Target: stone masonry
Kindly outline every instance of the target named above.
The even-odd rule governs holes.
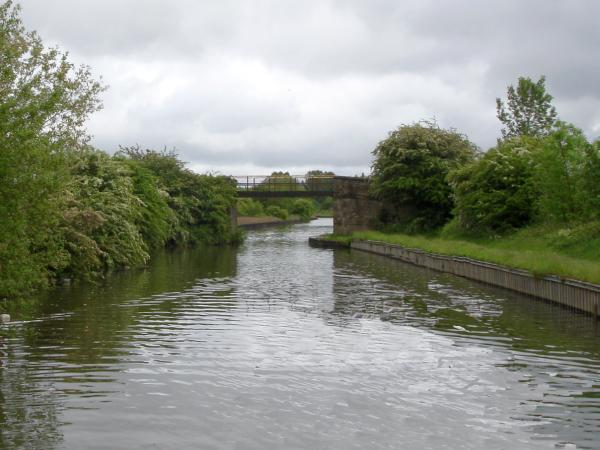
[[[334,203],[333,207],[334,225],[334,234],[348,234],[357,231],[364,231],[373,229],[375,223],[378,218],[382,208],[382,203],[369,197],[369,184],[368,179],[356,177],[346,177],[336,176],[334,179]]]

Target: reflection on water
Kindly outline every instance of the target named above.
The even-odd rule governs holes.
[[[54,291],[29,311],[31,318],[0,329],[0,447],[11,448],[447,448],[600,448],[600,332],[594,319],[548,304],[466,280],[363,253],[308,248],[307,237],[329,231],[332,222],[322,220],[306,225],[251,232],[241,249],[206,248],[158,253],[147,270],[118,273],[99,285],[78,285]]]

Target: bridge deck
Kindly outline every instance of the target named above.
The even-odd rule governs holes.
[[[294,197],[321,197],[333,195],[333,176],[317,176],[272,175],[268,176],[236,176],[232,177],[236,183],[238,197],[247,198],[271,198]]]
[[[236,195],[240,198],[280,198],[323,197],[332,196],[334,191],[254,191],[238,190]]]

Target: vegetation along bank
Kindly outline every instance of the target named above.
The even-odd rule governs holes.
[[[153,248],[201,242],[215,244],[235,242],[239,237],[230,220],[230,208],[235,205],[235,186],[225,177],[199,175],[187,169],[174,152],[145,150],[136,147],[123,147],[112,156],[90,146],[84,123],[90,115],[101,108],[100,96],[106,87],[93,78],[88,67],[75,67],[62,52],[45,46],[37,34],[24,29],[17,7],[9,1],[0,4],[0,59],[2,63],[0,74],[0,305],[62,280],[95,278],[110,270],[146,264]]]
[[[555,275],[600,284],[600,140],[589,141],[578,127],[559,120],[550,95],[546,92],[545,80],[543,76],[537,81],[520,77],[517,86],[507,88],[507,100],[496,99],[497,115],[503,126],[502,133],[495,146],[483,153],[463,134],[453,129],[442,129],[435,122],[425,121],[401,126],[375,147],[371,178],[371,195],[384,204],[375,231],[356,233],[350,236],[335,236],[339,241],[370,240],[385,242],[445,255],[462,256],[529,271],[537,275]]]

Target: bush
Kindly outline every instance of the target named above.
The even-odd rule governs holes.
[[[582,183],[581,183],[584,194],[584,206],[589,215],[594,219],[600,219],[600,140],[598,140],[592,145],[585,146],[585,155],[583,169]]]
[[[58,276],[90,277],[108,269],[145,264],[149,257],[149,249],[170,242],[196,242],[221,243],[239,239],[239,235],[231,223],[230,209],[235,203],[235,187],[229,178],[195,174],[187,169],[174,152],[142,150],[138,147],[123,148],[115,158],[87,146],[89,139],[83,126],[89,115],[100,107],[99,94],[104,88],[92,78],[88,67],[76,67],[69,63],[66,55],[54,48],[46,49],[37,34],[26,32],[19,16],[19,8],[8,1],[0,4],[0,135],[0,299],[19,296],[49,284]]]
[[[538,195],[533,182],[534,156],[540,141],[532,138],[514,138],[500,143],[475,162],[452,173],[449,178],[454,191],[456,206],[454,212],[459,228],[466,231],[477,233],[504,232],[522,227],[530,223],[534,216],[536,200]]]
[[[237,211],[240,216],[253,216],[253,217],[265,215],[265,211],[261,202],[254,200],[250,198],[242,198],[237,200]]]
[[[267,207],[265,211],[268,216],[276,217],[281,219],[283,220],[287,220],[288,218],[288,211],[276,205],[271,205]]]
[[[451,189],[447,177],[450,171],[463,166],[474,159],[477,149],[465,136],[452,129],[448,130],[442,129],[434,122],[423,121],[412,125],[403,125],[389,134],[388,138],[380,142],[373,152],[375,159],[372,168],[372,179],[371,188],[374,195],[385,202],[388,207],[386,214],[382,219],[385,224],[395,224],[406,230],[425,230],[437,228],[445,223],[451,216],[451,212],[454,206]]]
[[[299,216],[303,220],[308,220],[312,218],[316,211],[316,207],[314,201],[307,199],[297,199],[292,203],[291,213]]]
[[[45,48],[37,33],[25,31],[20,15],[20,9],[10,1],[0,3],[0,283],[0,299],[25,293],[50,283],[55,273],[63,269],[68,262],[68,255],[62,247],[62,235],[57,232],[65,199],[64,186],[69,180],[68,167],[64,159],[64,148],[81,148],[87,139],[83,125],[89,114],[100,107],[99,94],[104,88],[93,80],[87,67],[76,67],[68,61],[67,55],[54,48]]]
[[[79,276],[114,268],[141,265],[149,259],[148,246],[144,240],[138,225],[143,219],[144,204],[134,192],[134,184],[129,167],[118,160],[111,159],[108,155],[100,151],[90,149],[75,155],[76,160],[73,169],[73,180],[68,187],[69,199],[64,217],[65,246],[71,256],[68,273]]]
[[[535,181],[541,194],[539,200],[541,219],[546,220],[563,222],[580,221],[592,217],[596,211],[593,205],[597,201],[599,176],[596,171],[598,167],[597,154],[586,139],[582,131],[571,125],[560,122],[557,130],[548,135],[543,141],[542,147],[536,156],[536,165]]]
[[[185,164],[179,159],[176,153],[169,151],[142,150],[138,147],[122,147],[116,157],[129,160],[135,164],[150,171],[167,194],[167,202],[173,214],[168,241],[172,243],[191,243],[195,242],[222,243],[237,239],[236,231],[231,226],[230,209],[235,206],[235,186],[229,178],[221,176],[199,175],[185,168]]]
[[[139,200],[141,208],[137,223],[144,240],[150,248],[158,248],[165,245],[171,236],[173,227],[177,219],[175,213],[168,207],[169,195],[162,187],[159,179],[148,169],[141,166],[130,160],[124,160],[123,163],[131,170],[130,174],[133,184],[133,193]]]

